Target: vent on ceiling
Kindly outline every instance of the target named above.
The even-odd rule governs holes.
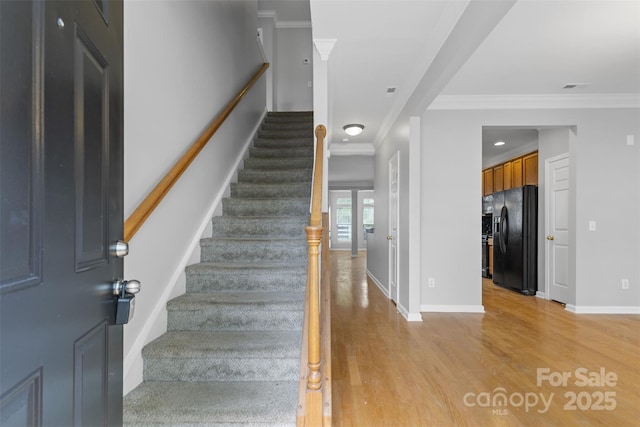
[[[591,85],[591,83],[570,83],[563,86],[563,89],[573,89],[577,88],[579,89],[581,88],[585,88]]]

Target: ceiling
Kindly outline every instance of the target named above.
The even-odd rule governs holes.
[[[553,0],[504,0],[504,12],[497,18],[490,13],[472,15],[480,8],[500,2],[490,0],[310,0],[310,16],[305,0],[259,0],[259,8],[265,10],[277,10],[279,20],[305,21],[311,17],[314,39],[337,39],[329,58],[330,120],[328,124],[332,154],[345,144],[341,139],[348,137],[349,153],[369,153],[381,142],[400,111],[423,86],[418,85],[437,67],[446,68],[445,62],[458,50],[458,64],[451,64],[446,74],[435,80],[440,99],[461,97],[590,95],[594,100],[614,94],[640,94],[640,0]],[[486,39],[469,42],[464,36],[469,27],[485,25],[488,29]],[[355,138],[342,133],[342,125],[359,122],[365,126],[364,132]],[[498,129],[503,138],[508,138],[509,128]],[[462,45],[479,43],[479,47],[465,50]],[[564,89],[565,84],[579,84],[575,89]],[[387,93],[388,88],[397,88],[393,94]]]

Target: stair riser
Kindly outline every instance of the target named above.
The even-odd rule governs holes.
[[[273,200],[267,199],[263,200],[259,199],[239,199],[231,198],[229,199],[223,199],[223,215],[236,216],[300,216],[309,214],[309,201],[305,200],[292,199],[291,201],[284,199],[277,199]]]
[[[230,307],[222,304],[214,310],[180,311],[168,311],[168,330],[225,330],[229,331],[250,330],[301,330],[303,322],[303,311],[287,311],[277,310],[261,311],[258,306],[253,306],[253,310],[242,310],[232,306]]]
[[[243,358],[217,359],[202,358],[192,359],[182,359],[168,358],[155,359],[144,358],[144,381],[290,381],[298,379],[299,367],[299,357],[274,359],[266,358]]]
[[[223,272],[212,272],[206,275],[198,274],[186,274],[186,286],[187,292],[240,292],[244,291],[277,292],[303,292],[306,284],[306,273],[292,274],[275,274],[259,273],[247,274],[240,271],[234,272]]]
[[[310,169],[294,169],[290,170],[273,171],[257,170],[241,170],[238,174],[238,181],[241,182],[264,183],[298,182],[310,182],[312,174]]]
[[[286,148],[250,147],[250,158],[285,158],[308,157],[312,157],[314,154],[313,146],[307,146],[309,147]]]
[[[262,137],[258,138],[254,141],[254,147],[259,148],[278,148],[282,149],[293,148],[314,148],[313,139],[311,136],[303,137],[291,137],[283,136],[279,137],[273,136],[274,137],[266,138]]]
[[[244,169],[296,169],[313,168],[313,157],[301,157],[299,158],[250,158],[244,161]]]
[[[272,237],[289,237],[293,238],[306,236],[305,229],[309,222],[308,215],[299,217],[301,219],[277,218],[266,218],[262,219],[254,218],[230,217],[230,216],[215,217],[213,220],[213,237],[237,237],[241,238],[250,237],[261,237],[265,238]]]
[[[309,199],[311,192],[311,184],[308,182],[303,182],[299,183],[285,183],[275,184],[237,183],[231,184],[231,198],[305,198]]]
[[[202,241],[201,246],[201,257],[203,262],[252,262],[275,261],[283,261],[300,262],[306,260],[307,256],[307,244],[305,240],[265,241],[238,241],[219,239]]]
[[[280,121],[282,122],[274,121],[267,121],[262,125],[261,129],[265,131],[291,130],[302,130],[313,134],[313,122],[311,121],[294,122],[288,121]]]

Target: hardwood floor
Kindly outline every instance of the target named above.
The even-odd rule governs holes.
[[[423,322],[406,322],[396,308],[366,276],[366,253],[354,259],[346,252],[332,252],[332,317],[333,425],[339,426],[640,426],[640,315],[577,315],[566,311],[562,305],[537,298],[523,296],[495,285],[489,280],[483,280],[484,314],[423,313]],[[585,375],[592,385],[583,385]],[[564,372],[566,385],[561,383]]]

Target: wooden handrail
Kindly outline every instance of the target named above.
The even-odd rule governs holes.
[[[306,228],[308,251],[308,262],[303,343],[301,358],[301,377],[297,426],[331,426],[331,393],[330,316],[330,291],[328,285],[328,251],[327,215],[321,213],[324,148],[324,139],[326,135],[326,127],[318,124],[315,131],[317,140],[313,176],[310,223]],[[323,254],[322,273],[319,268],[320,264],[319,248],[321,244]]]
[[[159,182],[126,220],[124,226],[124,240],[129,241],[135,234],[159,204],[197,156],[243,98],[259,79],[269,66],[269,63],[264,63],[246,84],[218,115],[191,146],[174,165],[171,169]]]

